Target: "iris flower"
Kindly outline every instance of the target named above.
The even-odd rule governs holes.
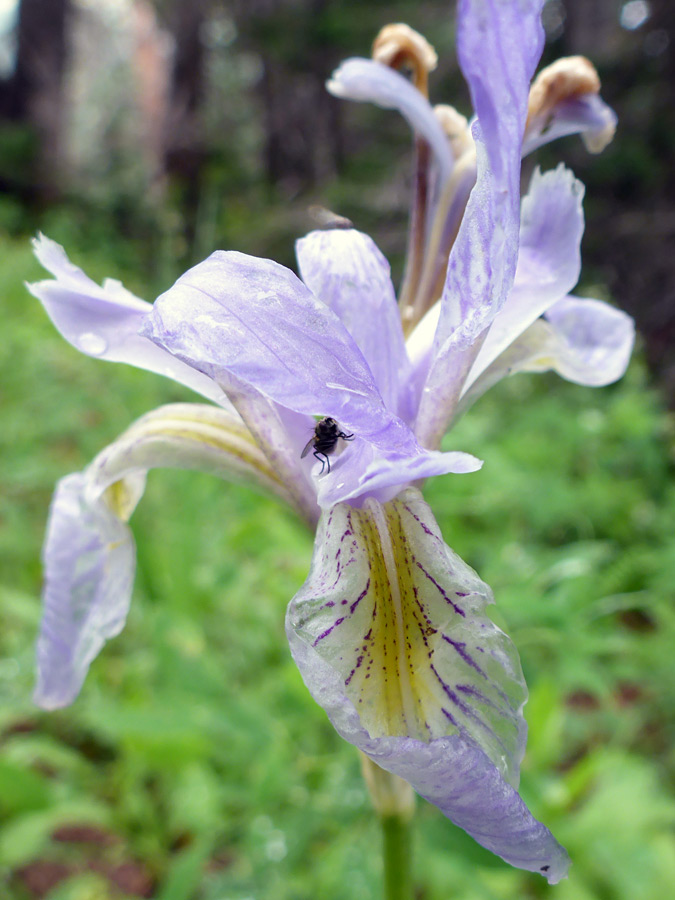
[[[45,547],[44,613],[38,647],[37,703],[48,709],[72,703],[96,654],[124,626],[134,579],[134,544],[127,522],[143,492],[146,472],[155,467],[199,468],[224,478],[248,479],[288,502],[317,532],[309,578],[287,608],[287,632],[292,654],[308,687],[339,733],[380,767],[402,778],[484,846],[515,866],[542,873],[552,884],[565,876],[567,853],[529,811],[516,791],[527,731],[522,711],[527,695],[516,649],[485,613],[493,595],[487,585],[447,546],[418,486],[429,476],[476,471],[482,463],[468,453],[438,449],[448,427],[485,389],[508,373],[553,369],[578,384],[605,385],[623,374],[634,342],[632,320],[606,304],[569,295],[579,276],[583,187],[566,168],[535,174],[520,204],[520,155],[551,137],[581,131],[593,150],[612,137],[615,116],[598,96],[597,75],[586,60],[561,61],[529,85],[543,46],[539,1],[462,0],[458,13],[458,56],[476,111],[471,124],[449,107],[433,111],[426,96],[426,75],[436,59],[428,43],[404,26],[385,28],[375,46],[375,60],[347,60],[328,83],[334,94],[398,108],[414,127],[417,165],[408,264],[398,306],[387,263],[371,238],[350,227],[311,232],[296,244],[299,276],[272,261],[220,250],[188,271],[151,306],[111,280],[99,287],[70,261],[60,246],[42,236],[35,243],[37,257],[54,278],[30,286],[63,336],[88,356],[134,365],[174,378],[211,402],[167,405],[139,419],[84,470],[60,481],[52,504]],[[354,440],[338,443],[329,471],[301,451],[312,435],[316,417],[332,417]],[[395,69],[413,68],[412,82]]]

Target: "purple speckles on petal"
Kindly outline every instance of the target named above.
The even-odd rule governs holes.
[[[496,763],[515,779],[523,748],[525,727],[520,711],[525,694],[517,657],[507,637],[483,614],[484,605],[492,599],[486,586],[442,543],[436,524],[418,492],[410,488],[399,500],[380,506],[357,509],[337,505],[330,534],[320,527],[309,580],[289,608],[289,628],[340,672],[347,695],[360,709],[363,724],[372,736],[390,734],[409,735],[426,742],[446,733],[450,722],[441,710],[451,701],[461,732],[471,735]],[[352,566],[338,568],[335,545],[340,545],[347,515],[353,531]],[[475,636],[492,649],[489,669],[478,665]],[[472,686],[489,701],[474,708],[457,684]],[[350,593],[349,614],[336,619],[328,603],[337,602],[342,610]],[[471,604],[462,608],[454,601],[458,593],[471,597]],[[383,527],[390,547],[384,550]],[[395,560],[394,571],[386,559]],[[344,650],[353,647],[352,656]],[[390,580],[395,571],[395,585]]]

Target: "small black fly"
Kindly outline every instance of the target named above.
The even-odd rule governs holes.
[[[339,439],[350,441],[354,439],[355,435],[342,432],[336,419],[329,417],[324,417],[316,423],[313,435],[304,448],[301,454],[301,458],[305,457],[312,448],[314,457],[322,463],[321,475],[327,465],[327,472],[330,473],[330,463],[329,456],[334,453]]]

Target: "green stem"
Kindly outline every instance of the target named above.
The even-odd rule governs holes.
[[[384,878],[384,900],[412,900],[411,855],[411,843],[412,836],[411,819],[395,815],[381,817],[383,840]]]

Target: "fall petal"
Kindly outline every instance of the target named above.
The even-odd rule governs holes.
[[[625,313],[601,301],[570,296],[558,302],[548,310],[545,317],[537,320],[488,366],[468,388],[462,398],[456,415],[461,414],[490,387],[506,376],[520,372],[541,372],[553,370],[566,379],[587,386],[606,386],[622,377],[628,365],[635,339],[635,326],[632,318]]]
[[[127,616],[135,572],[135,552],[132,534],[126,523],[143,493],[146,471],[157,466],[198,469],[229,479],[247,479],[287,499],[288,491],[238,418],[219,408],[194,404],[176,404],[158,409],[137,421],[124,435],[100,454],[84,472],[71,474],[59,482],[53,499],[43,554],[45,574],[43,619],[38,644],[38,677],[34,699],[38,705],[51,709],[69,704],[78,693],[91,663],[106,642],[120,632]]]
[[[553,881],[564,875],[566,855],[546,829],[534,820],[510,784],[516,784],[527,730],[521,713],[526,691],[516,651],[509,640],[483,613],[492,597],[488,587],[445,545],[428,506],[416,489],[409,489],[385,505],[369,500],[361,511],[341,504],[321,517],[309,579],[290,605],[287,616],[287,632],[294,658],[310,691],[328,714],[339,733],[383,767],[405,778],[423,795],[480,842],[515,865],[544,872]]]
[[[74,473],[58,482],[52,503],[43,555],[45,578],[43,597],[44,611],[37,648],[37,683],[34,695],[34,702],[45,709],[55,709],[69,704],[78,693],[90,664],[107,640],[120,632],[126,620],[135,571],[135,548],[132,535],[125,523],[100,496],[91,503],[86,499],[87,481],[85,473]]]
[[[570,296],[560,301],[548,310],[545,317],[556,338],[556,347],[551,356],[552,367],[567,380],[590,386],[602,386],[612,383],[622,377],[626,370],[633,348],[635,336],[635,327],[633,319],[625,313],[601,301]]]

